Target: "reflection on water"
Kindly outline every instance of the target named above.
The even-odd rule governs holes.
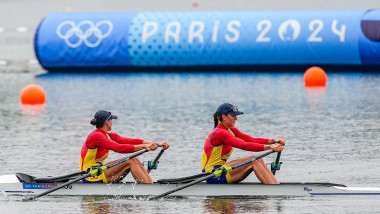
[[[305,88],[306,92],[307,105],[311,113],[317,111],[324,109],[325,105],[324,104],[325,100],[326,88],[324,87],[317,87],[311,88],[313,87],[307,87],[309,88]]]
[[[166,213],[167,209],[161,205],[164,204],[171,204],[177,207],[181,206],[181,210],[186,210],[183,208],[187,207],[191,208],[186,213],[192,212],[192,210],[196,210],[196,208],[191,206],[195,205],[199,208],[203,208],[202,213],[222,213],[226,214],[247,213],[266,213],[274,210],[280,212],[283,210],[282,205],[282,200],[287,199],[283,197],[255,197],[245,198],[241,197],[233,198],[224,198],[218,197],[214,198],[194,197],[172,197],[161,199],[157,201],[147,201],[146,199],[111,197],[95,197],[87,196],[81,198],[80,206],[83,212],[87,214],[120,213],[151,213],[152,210],[155,213]]]
[[[205,200],[205,210],[209,213],[224,213],[228,214],[243,213],[266,213],[275,210],[281,213],[282,209],[282,200],[287,197],[250,197],[248,198],[209,198]]]
[[[142,198],[130,197],[83,197],[80,201],[80,206],[83,213],[93,214],[108,213],[171,213],[187,213],[192,212],[197,213],[201,213],[202,209],[202,203],[205,198],[189,197],[171,197],[158,200],[148,201],[146,197]]]
[[[29,116],[35,117],[40,116],[43,112],[45,109],[45,104],[41,104],[43,105],[22,105],[21,115],[27,117],[31,117]]]
[[[227,214],[236,213],[236,206],[232,203],[232,199],[207,199],[205,202],[205,207],[208,212],[226,213]]]
[[[100,197],[93,197],[87,196],[89,197],[84,197],[82,198],[81,207],[83,211],[83,213],[99,214],[110,213],[115,209],[112,208],[112,204],[108,203],[106,203],[107,199],[108,198]]]

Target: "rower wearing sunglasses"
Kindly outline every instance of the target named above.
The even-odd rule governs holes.
[[[211,172],[216,168],[235,165],[254,157],[255,156],[250,156],[234,160],[228,162],[229,157],[235,148],[254,152],[266,150],[272,150],[279,152],[283,150],[285,143],[285,139],[277,139],[255,138],[243,133],[234,127],[237,119],[237,115],[243,114],[236,107],[229,103],[225,103],[220,105],[214,115],[214,128],[205,140],[204,149],[202,160],[203,172]],[[264,184],[279,184],[277,180],[265,164],[261,158],[249,164],[237,168],[223,176],[206,180],[207,183],[225,184],[230,183],[237,183],[243,180],[253,171],[254,171],[258,179]]]
[[[96,113],[91,121],[92,125],[96,126],[96,130],[89,134],[81,149],[80,160],[80,170],[82,171],[91,170],[100,166],[104,165],[104,160],[109,156],[109,150],[119,153],[132,153],[144,149],[154,150],[158,147],[163,147],[163,149],[167,149],[170,145],[166,142],[155,142],[138,139],[133,139],[120,136],[115,133],[110,133],[113,124],[112,120],[117,118],[117,116],[111,114],[111,112],[101,110]],[[142,183],[152,183],[152,180],[147,171],[137,157],[117,165],[109,169],[99,176],[85,178],[81,182],[88,183],[106,183],[117,182],[130,172],[137,182]],[[118,161],[116,159],[115,161],[105,164],[108,165]]]

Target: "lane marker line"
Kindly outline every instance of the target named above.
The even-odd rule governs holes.
[[[32,32],[32,28],[29,28],[24,26],[20,26],[15,28],[10,28],[0,27],[0,33],[5,33],[14,32],[21,33],[28,32]]]
[[[39,65],[39,63],[37,59],[33,59],[22,61],[5,60],[1,60],[0,58],[0,66],[34,66]]]
[[[17,27],[16,30],[18,32],[27,32],[28,30],[28,28],[26,27]]]
[[[0,66],[3,66],[7,65],[7,61],[3,60],[0,60]]]

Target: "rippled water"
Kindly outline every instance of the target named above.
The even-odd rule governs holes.
[[[120,118],[114,121],[113,130],[121,135],[159,141],[167,140],[172,147],[162,156],[158,170],[151,172],[154,181],[163,178],[187,176],[200,173],[202,149],[205,137],[213,128],[212,114],[220,103],[230,102],[238,106],[245,114],[238,117],[237,126],[240,130],[258,137],[269,137],[286,138],[288,144],[282,155],[283,166],[276,176],[282,182],[306,181],[342,183],[351,186],[380,186],[379,172],[380,130],[380,74],[338,73],[329,74],[327,87],[323,89],[305,89],[303,85],[303,75],[299,73],[277,74],[262,73],[176,74],[110,74],[72,75],[62,74],[37,76],[33,73],[5,73],[0,74],[0,139],[1,163],[0,175],[22,172],[36,176],[60,175],[78,171],[79,152],[84,141],[93,128],[89,123],[94,113],[100,109],[107,109]],[[354,196],[283,197],[228,199],[195,197],[183,198],[168,198],[157,201],[115,197],[110,198],[88,197],[44,197],[35,202],[20,202],[18,197],[0,197],[0,208],[11,213],[34,213],[49,212],[72,213],[118,213],[122,212],[151,213],[176,213],[180,212],[207,213],[241,213],[252,212],[275,213],[307,213],[311,212],[336,213],[370,213],[380,210],[379,197],[369,196],[360,197]],[[32,109],[20,106],[19,95],[22,87],[35,82],[46,90],[47,102],[42,109]],[[235,150],[230,160],[251,154],[243,151]],[[151,160],[158,152],[153,152],[141,155],[140,160]],[[113,160],[124,156],[112,152],[107,160]],[[273,162],[274,156],[265,158],[265,162]],[[258,181],[252,174],[246,181]]]

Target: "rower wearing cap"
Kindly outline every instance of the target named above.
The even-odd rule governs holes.
[[[96,126],[96,130],[89,134],[81,149],[80,158],[80,170],[84,171],[104,165],[104,160],[109,156],[109,150],[119,153],[132,153],[144,149],[154,150],[158,147],[163,147],[163,149],[167,149],[170,145],[166,142],[155,142],[138,139],[133,139],[120,136],[115,133],[110,133],[113,124],[112,120],[118,118],[118,117],[105,110],[101,110],[96,113],[91,121],[92,125]],[[82,181],[86,183],[106,183],[117,182],[130,172],[137,182],[142,183],[152,183],[152,180],[147,171],[141,163],[138,158],[134,158],[117,165],[109,169],[99,176],[83,179]],[[108,165],[119,160],[105,164]]]
[[[227,162],[229,157],[235,148],[250,151],[255,151],[272,150],[279,152],[283,150],[285,143],[285,139],[278,139],[254,138],[240,131],[234,126],[237,119],[237,115],[244,114],[240,111],[236,107],[229,103],[225,103],[220,105],[214,115],[214,128],[205,141],[202,162],[202,172],[211,172],[215,169],[220,167],[233,166],[254,157],[255,156],[250,156],[234,160]],[[277,180],[262,160],[260,159],[248,164],[237,168],[223,176],[206,180],[207,183],[216,183],[220,184],[237,183],[243,180],[253,171],[254,171],[258,179],[264,184],[279,184]]]

